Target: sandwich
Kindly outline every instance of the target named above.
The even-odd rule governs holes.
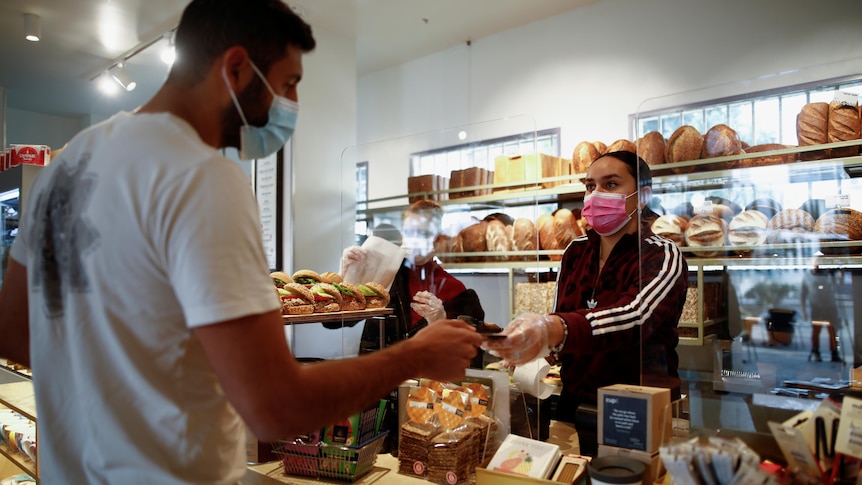
[[[272,278],[274,283],[277,288],[281,288],[285,286],[285,285],[289,283],[293,283],[293,280],[291,276],[281,271],[277,271],[270,273],[271,278]]]
[[[324,313],[341,311],[343,298],[337,289],[333,285],[326,283],[317,283],[310,288],[310,292],[313,294],[314,304],[314,313]]]
[[[318,283],[322,282],[321,276],[316,272],[312,270],[298,270],[293,275],[293,280],[297,283],[310,287]]]
[[[332,285],[341,293],[342,299],[342,311],[363,310],[366,308],[366,298],[358,287],[352,284],[344,282],[333,282]]]
[[[364,284],[358,285],[359,291],[365,296],[366,306],[367,309],[376,308],[384,308],[388,306],[390,299],[389,292],[380,283],[374,282],[369,282]]]
[[[342,277],[340,274],[333,272],[329,271],[320,274],[320,278],[321,282],[330,283],[330,284],[343,281]]]
[[[291,282],[286,284],[281,288],[277,288],[282,305],[282,314],[289,315],[295,315],[310,314],[314,312],[314,297],[310,290],[301,284]]]

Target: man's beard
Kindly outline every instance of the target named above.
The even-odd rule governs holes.
[[[268,120],[269,106],[264,106],[266,87],[256,75],[246,88],[237,94],[237,100],[250,126],[264,126]],[[244,124],[235,105],[232,101],[224,110],[222,116],[222,146],[240,149],[240,129]]]

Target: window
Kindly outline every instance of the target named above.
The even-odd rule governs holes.
[[[726,124],[737,132],[741,140],[751,145],[774,143],[797,145],[796,117],[804,104],[811,102],[830,102],[836,90],[862,95],[862,77],[826,81],[749,94],[725,99],[713,100],[689,106],[681,106],[633,115],[632,129],[634,134],[631,138],[636,139],[651,131],[659,131],[667,140],[680,125],[691,125],[703,134],[716,124]]]

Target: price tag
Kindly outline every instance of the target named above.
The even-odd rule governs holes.
[[[713,204],[711,200],[708,200],[703,203],[703,205],[699,206],[695,212],[700,215],[710,215],[714,214]]]
[[[858,105],[858,101],[859,95],[849,92],[840,91],[836,91],[834,95],[833,102],[838,103],[844,105],[856,107]]]
[[[831,195],[826,197],[825,201],[825,205],[827,209],[845,209],[850,207],[850,198],[849,194],[841,194],[837,195]]]

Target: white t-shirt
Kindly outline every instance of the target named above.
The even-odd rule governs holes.
[[[256,204],[247,179],[238,166],[202,142],[192,127],[172,114],[119,114],[78,134],[34,182],[10,256],[28,267],[32,364],[38,417],[39,463],[42,483],[97,484],[235,484],[245,473],[244,430],[240,418],[226,399],[213,369],[190,328],[280,308],[268,274]]]

